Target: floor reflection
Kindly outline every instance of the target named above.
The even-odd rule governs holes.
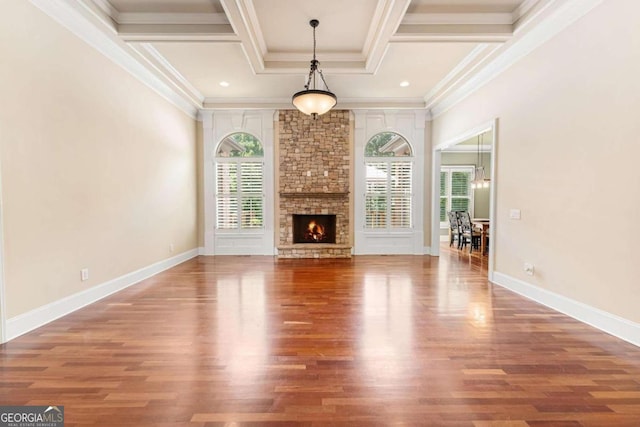
[[[215,285],[217,297],[216,313],[217,341],[216,350],[219,358],[226,366],[226,370],[229,376],[229,380],[235,383],[250,383],[261,373],[268,361],[269,347],[267,330],[268,324],[266,306],[265,281],[263,272],[247,272],[239,275],[237,274],[218,278]]]
[[[413,304],[413,286],[411,278],[406,275],[400,275],[369,273],[364,275],[362,301],[362,333],[360,339],[360,352],[371,375],[378,378],[383,377],[396,378],[406,365],[405,357],[411,353],[413,341],[413,321],[412,316]]]

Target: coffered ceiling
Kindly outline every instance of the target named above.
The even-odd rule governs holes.
[[[199,110],[210,108],[291,108],[291,95],[303,88],[309,70],[313,41],[309,20],[315,18],[321,22],[317,30],[317,56],[329,87],[337,95],[339,108],[431,108],[470,80],[509,47],[542,22],[564,0],[149,0],[57,0],[57,13],[50,4],[52,0],[30,0],[84,38],[135,70],[139,77],[152,80],[183,105]]]

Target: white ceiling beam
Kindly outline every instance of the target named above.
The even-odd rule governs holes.
[[[366,63],[365,67],[367,72],[375,74],[380,66],[388,48],[389,42],[400,25],[412,0],[379,0],[367,37],[365,41],[363,54],[366,59]]]
[[[454,25],[459,24],[507,25],[512,25],[514,22],[514,17],[512,13],[412,13],[405,16],[401,25],[415,25],[438,24]]]
[[[264,72],[265,67],[264,60],[264,56],[266,52],[266,44],[251,0],[219,0],[222,6],[229,22],[233,30],[241,42],[242,48],[248,60],[254,74],[258,74]]]
[[[182,41],[196,41],[239,42],[239,39],[228,24],[210,24],[200,25],[178,24],[125,24],[117,26],[118,34],[124,41],[133,42]]]
[[[430,24],[408,25],[402,24],[391,41],[396,42],[473,42],[477,43],[500,42],[507,42],[513,35],[513,26],[502,24],[457,24],[453,25],[441,24]]]
[[[269,52],[264,57],[265,61],[280,62],[305,62],[308,69],[311,57],[308,52]],[[360,62],[366,59],[361,52],[323,52],[321,64],[328,62]]]
[[[210,24],[229,25],[229,22],[225,14],[219,13],[119,13],[113,19],[119,24],[163,24],[167,25],[172,24],[190,24],[199,25]]]
[[[321,67],[323,72],[328,72],[332,74],[342,74],[361,75],[372,74],[366,70],[364,61],[339,61],[337,62],[323,61]],[[303,76],[308,76],[309,72],[309,61],[303,62],[279,62],[265,62],[265,68],[262,74],[299,74]]]

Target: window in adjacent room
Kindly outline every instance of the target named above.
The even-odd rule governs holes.
[[[365,228],[379,231],[408,229],[412,228],[412,207],[413,203],[412,180],[413,155],[411,146],[405,138],[395,132],[382,132],[373,136],[365,146],[365,165],[366,183],[365,206]]]
[[[447,211],[468,211],[473,218],[473,191],[471,190],[470,183],[473,178],[474,170],[474,166],[441,166],[440,179],[440,219],[441,227],[449,227]]]
[[[237,230],[235,231],[262,229],[264,225],[264,186],[263,182],[264,160],[263,147],[259,140],[252,135],[244,132],[238,132],[225,137],[219,144],[216,151],[216,187],[216,228],[222,230]]]

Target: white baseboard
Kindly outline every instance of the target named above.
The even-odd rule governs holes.
[[[199,249],[194,249],[165,260],[160,261],[138,270],[124,275],[86,290],[69,296],[9,319],[6,322],[6,337],[8,341],[86,306],[112,294],[177,265],[198,255]]]
[[[631,321],[547,290],[541,288],[499,272],[494,272],[493,279],[494,283],[550,308],[567,315],[616,337],[640,347],[640,324]]]
[[[202,255],[206,255],[206,248],[204,247],[200,247],[196,250],[198,250],[198,254],[196,255],[204,256]]]

